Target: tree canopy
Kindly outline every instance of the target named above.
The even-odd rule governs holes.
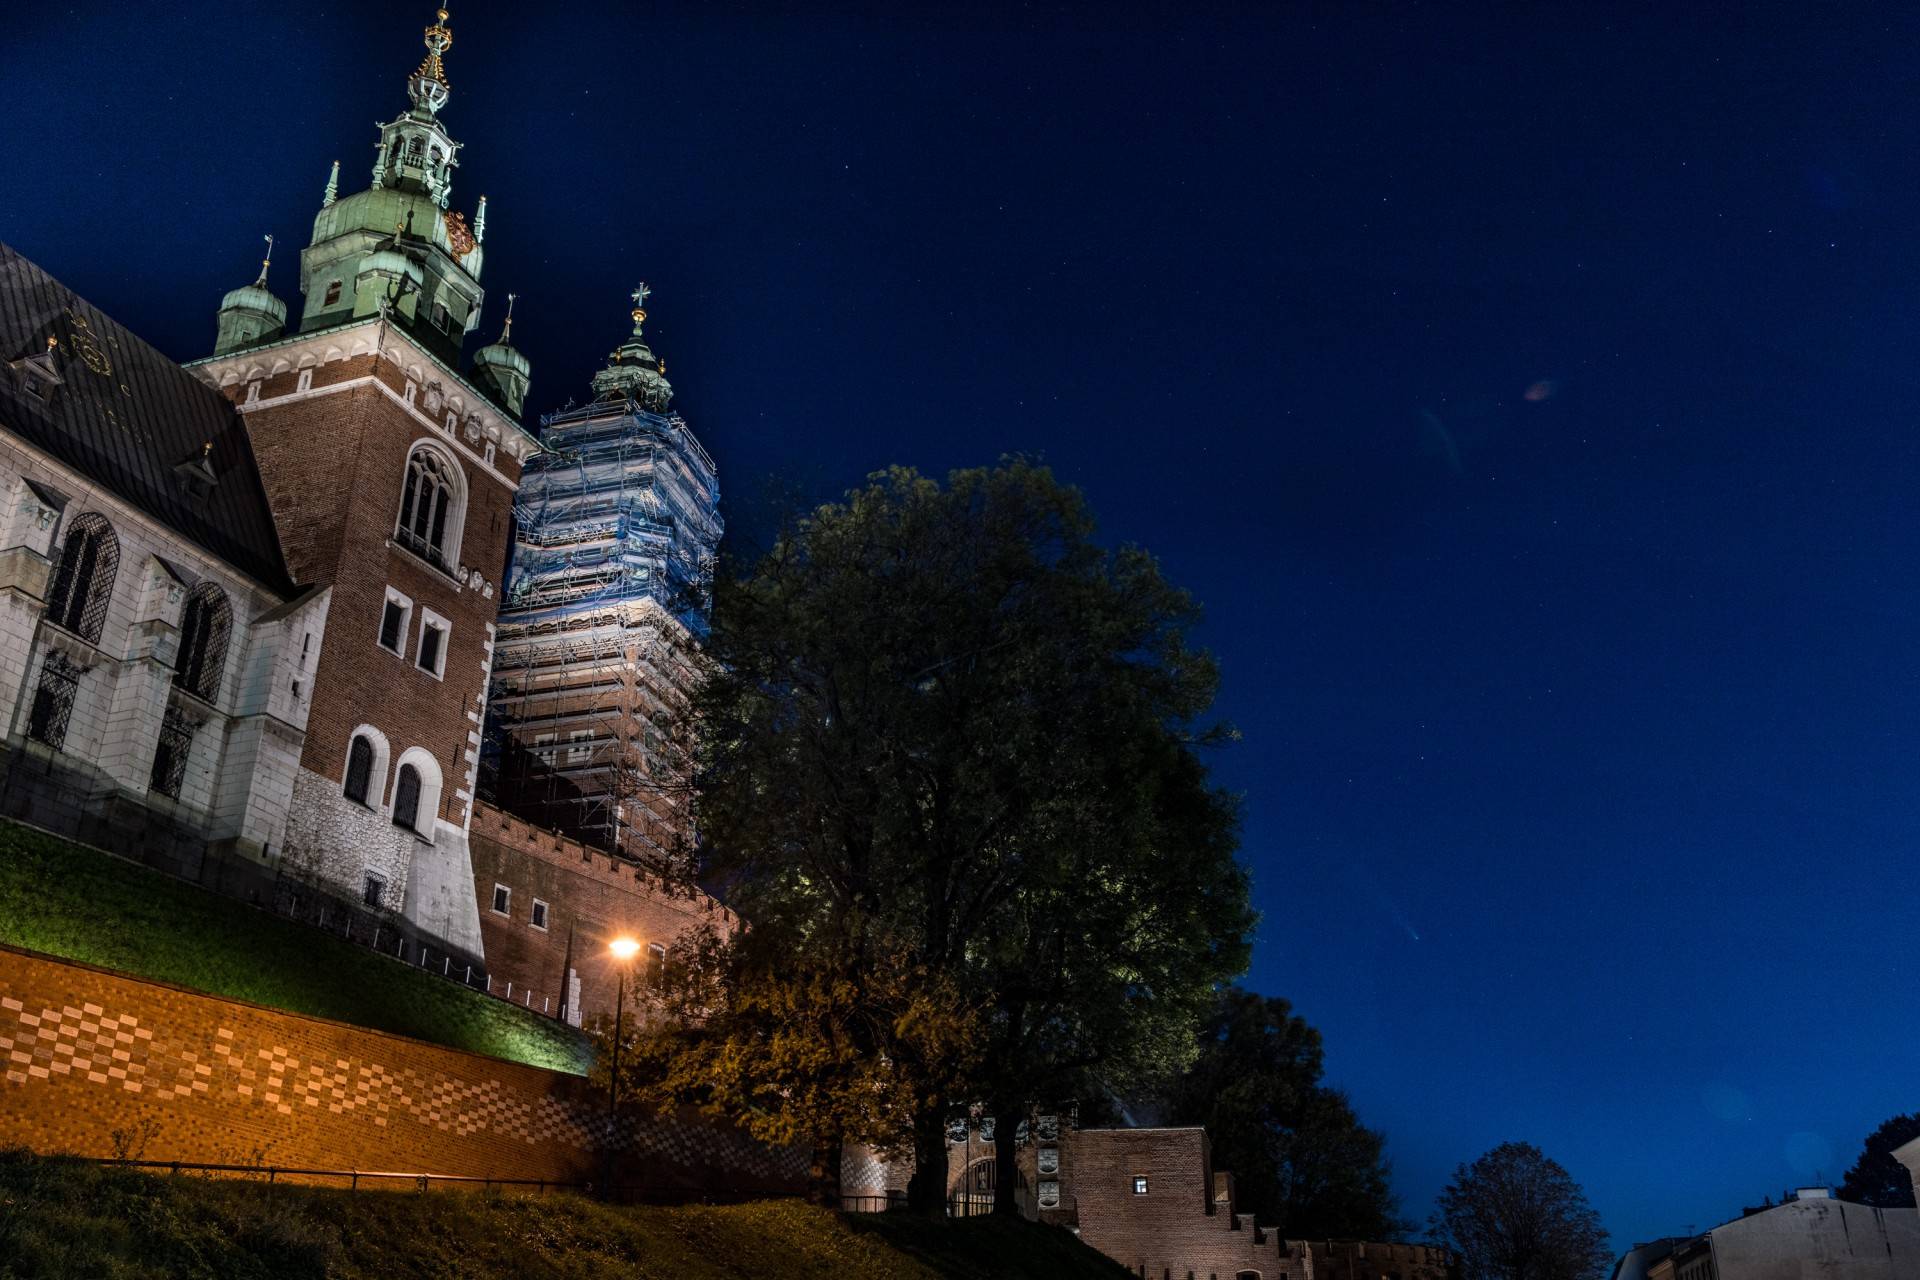
[[[1344,1094],[1323,1084],[1322,1037],[1283,1000],[1229,986],[1199,1028],[1197,1060],[1165,1095],[1160,1110],[1168,1123],[1204,1125],[1210,1136],[1215,1166],[1234,1172],[1238,1203],[1261,1223],[1291,1238],[1393,1239],[1407,1228],[1398,1213],[1382,1136],[1362,1125]]]
[[[1508,1141],[1458,1169],[1439,1195],[1433,1223],[1437,1235],[1457,1255],[1464,1280],[1598,1280],[1607,1273],[1611,1260],[1607,1236],[1580,1187],[1564,1168],[1530,1144]]]
[[[1882,1123],[1866,1138],[1862,1154],[1846,1174],[1838,1191],[1839,1198],[1867,1205],[1889,1208],[1915,1207],[1916,1201],[1911,1172],[1891,1155],[1894,1150],[1920,1137],[1920,1112],[1893,1116]]]
[[[1004,1112],[1026,1098],[1059,1099],[1098,1082],[1161,1079],[1183,1068],[1195,1052],[1190,1026],[1207,1010],[1215,985],[1244,969],[1252,917],[1237,849],[1238,804],[1211,784],[1201,752],[1231,734],[1203,721],[1218,681],[1213,661],[1186,640],[1198,610],[1141,549],[1101,547],[1083,497],[1040,467],[1019,459],[951,474],[944,486],[905,467],[881,473],[841,501],[810,510],[760,558],[716,576],[712,631],[692,718],[701,873],[806,980],[858,1005],[863,1048],[887,1062],[886,1087],[909,1099],[918,1206],[930,1209],[944,1192],[946,1109],[982,1099]],[[967,1010],[978,1054],[954,1055],[898,1014],[919,998]],[[860,974],[898,974],[877,988]],[[718,1033],[748,1033],[723,1016]]]

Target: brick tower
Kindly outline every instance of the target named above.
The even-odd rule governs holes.
[[[424,34],[428,55],[407,81],[409,108],[381,129],[369,188],[341,197],[336,161],[301,262],[301,319],[285,333],[287,310],[261,280],[226,295],[214,355],[193,367],[243,413],[290,573],[300,584],[332,587],[330,620],[314,672],[311,711],[284,845],[266,856],[334,891],[398,913],[453,954],[479,957],[481,944],[467,839],[496,612],[520,467],[540,446],[518,423],[530,370],[505,331],[461,370],[462,341],[481,318],[485,199],[471,224],[448,207],[459,147],[438,117],[450,94],[443,59],[453,40],[444,9]]]
[[[515,508],[517,539],[501,623],[490,709],[499,760],[498,800],[505,807],[536,823],[637,861],[656,863],[670,857],[688,828],[676,737],[692,681],[691,648],[707,629],[705,579],[721,536],[715,464],[685,421],[668,407],[673,393],[661,362],[644,339],[646,285],[633,291],[632,332],[593,380],[593,402],[543,418],[546,452],[531,461]]]

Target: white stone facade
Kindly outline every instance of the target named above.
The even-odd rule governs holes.
[[[311,674],[324,631],[330,593],[318,590],[289,602],[109,491],[10,434],[0,433],[0,721],[8,746],[64,768],[85,781],[92,800],[125,797],[161,810],[250,857],[267,858],[281,850],[312,693]],[[84,516],[104,520],[118,553],[97,637],[90,639],[46,618],[48,597],[65,543]],[[196,589],[218,592],[231,619],[217,672],[209,675],[205,699],[175,684],[185,600]],[[70,709],[57,747],[28,739],[34,703],[50,660],[77,672]],[[191,731],[176,797],[159,794],[152,786],[164,721]]]

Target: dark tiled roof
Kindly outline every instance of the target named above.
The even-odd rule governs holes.
[[[0,427],[19,435],[283,596],[294,589],[282,558],[269,505],[242,420],[227,400],[9,247],[0,242]],[[62,381],[46,402],[33,394],[31,377],[9,365],[46,351],[49,336],[59,340],[52,360]],[[205,444],[213,445],[204,461],[213,481],[186,473],[185,463],[197,473]]]

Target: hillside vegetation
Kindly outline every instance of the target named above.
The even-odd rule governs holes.
[[[10,823],[0,822],[0,942],[287,1011],[318,1016],[550,1069],[584,1073],[590,1056],[583,1037],[567,1025],[420,971],[341,939],[134,864]]]
[[[495,1193],[325,1190],[114,1169],[0,1152],[0,1280],[195,1278],[226,1280],[390,1280],[402,1276],[457,1280],[829,1280],[1119,1280],[1129,1274],[1062,1230],[1023,1222],[934,1222],[894,1215],[842,1216],[786,1200],[720,1207],[612,1207],[570,1195],[523,1197]]]

